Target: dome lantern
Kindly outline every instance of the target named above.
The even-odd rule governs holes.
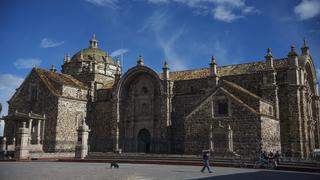
[[[89,40],[90,48],[98,48],[98,40],[97,42],[96,37],[94,33],[91,40]]]

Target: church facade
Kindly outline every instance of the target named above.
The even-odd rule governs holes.
[[[49,70],[34,67],[9,101],[9,112],[5,118],[5,125],[4,136],[6,140],[7,147],[14,146],[19,141],[17,134],[20,127],[24,125],[29,129],[29,144],[31,152],[73,152],[77,141],[77,128],[85,122],[91,130],[89,137],[90,152],[111,152],[121,150],[127,152],[161,153],[174,154],[196,154],[205,149],[210,149],[219,154],[235,153],[245,156],[254,156],[262,151],[279,151],[288,156],[302,158],[309,158],[315,148],[320,148],[320,113],[320,99],[318,95],[318,85],[315,66],[305,41],[299,55],[293,45],[286,58],[274,59],[271,53],[271,48],[267,50],[264,60],[250,63],[224,66],[218,66],[214,57],[212,57],[207,68],[171,72],[168,64],[164,63],[162,73],[157,73],[146,65],[142,57],[138,57],[137,64],[122,75],[120,62],[114,59],[107,53],[98,48],[98,42],[94,36],[89,42],[91,46],[80,51],[71,57],[65,56],[61,73],[57,72],[54,66]]]

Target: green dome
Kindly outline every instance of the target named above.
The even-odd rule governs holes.
[[[98,48],[89,47],[89,48],[84,49],[78,52],[71,58],[71,62],[80,61],[89,61],[93,60],[93,56],[98,62],[101,61],[107,61],[109,63],[113,63],[114,65],[114,62],[111,56],[107,55],[108,54],[104,51]]]

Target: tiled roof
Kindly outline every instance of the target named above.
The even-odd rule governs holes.
[[[234,88],[241,92],[243,94],[249,95],[250,96],[256,99],[261,100],[262,100],[262,98],[246,89],[237,84],[226,80],[222,80],[222,82],[230,87]]]
[[[46,70],[37,68],[33,68],[33,70],[42,80],[47,86],[52,93],[58,96],[59,96],[62,94],[61,90],[61,86],[64,85],[65,85],[82,89],[87,89],[87,87],[81,82],[69,75],[65,74],[56,73],[51,71]]]
[[[218,66],[217,70],[219,76],[225,76],[234,75],[247,74],[254,73],[260,71],[262,71],[266,69],[266,63],[263,61],[259,61],[257,62],[249,63],[232,65],[222,66]],[[197,79],[204,78],[208,77],[210,73],[210,69],[208,68],[203,68],[201,69],[196,69],[192,70],[180,71],[170,72],[170,79],[175,81],[176,80],[182,80]],[[286,68],[287,66],[287,59],[285,58],[283,59],[275,59],[274,61],[274,65],[275,69],[279,69]],[[159,75],[162,76],[162,74]]]

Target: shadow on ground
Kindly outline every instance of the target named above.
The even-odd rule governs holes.
[[[261,171],[257,172],[243,173],[228,175],[215,176],[203,178],[199,178],[196,180],[320,180],[320,174],[308,174],[304,173],[288,172],[283,172],[265,171]]]

